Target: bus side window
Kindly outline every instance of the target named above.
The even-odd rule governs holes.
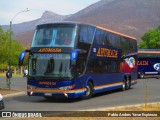
[[[85,42],[86,44],[87,38],[87,27],[84,26],[80,26],[79,38],[79,42]]]
[[[86,60],[85,62],[84,58],[78,58],[76,64],[77,68],[76,66],[77,70],[77,71],[79,75],[82,74],[86,66]]]
[[[78,38],[79,42],[83,42],[89,44],[91,44],[94,32],[94,27],[84,26],[86,25],[82,25],[80,26],[79,35],[79,40]]]
[[[105,31],[98,29],[97,29],[94,40],[94,44],[103,45],[107,46],[111,46],[111,42],[109,40],[109,33]]]

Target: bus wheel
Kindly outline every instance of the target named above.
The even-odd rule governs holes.
[[[93,84],[90,82],[89,81],[86,87],[86,95],[82,97],[84,98],[82,99],[88,99],[92,97],[93,93]]]
[[[145,74],[144,75],[144,71],[141,71],[140,74],[140,78],[143,79]]]
[[[122,86],[122,91],[125,91],[126,89],[125,90],[126,86],[126,80],[124,78]]]
[[[130,89],[131,85],[131,81],[129,79],[125,79],[123,80],[122,89],[124,91]]]
[[[125,88],[126,90],[130,89],[131,85],[131,81],[128,79],[127,78],[125,85],[126,83]]]

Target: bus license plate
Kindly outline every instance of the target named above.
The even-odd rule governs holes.
[[[45,93],[45,96],[52,96],[52,93]]]

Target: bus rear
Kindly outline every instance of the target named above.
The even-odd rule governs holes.
[[[160,73],[160,50],[150,49],[139,49],[138,52],[138,76],[139,78],[150,77],[154,77],[158,78]]]

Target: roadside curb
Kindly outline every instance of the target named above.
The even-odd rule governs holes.
[[[13,97],[16,96],[25,95],[27,93],[25,92],[20,92],[11,94],[3,95],[3,98]]]

